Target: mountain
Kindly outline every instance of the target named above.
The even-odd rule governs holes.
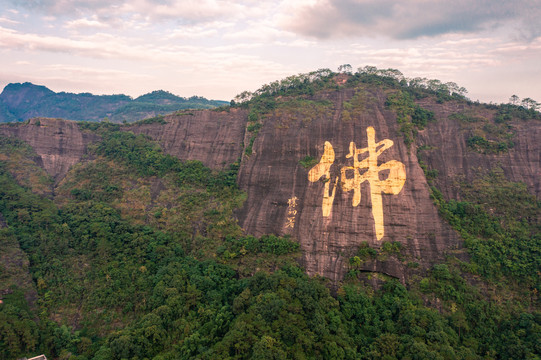
[[[370,69],[351,74],[320,70],[268,84],[254,93],[242,93],[226,108],[178,112],[129,124],[78,122],[41,117],[24,123],[0,125],[0,267],[0,318],[6,336],[0,338],[0,354],[6,358],[44,352],[53,358],[110,359],[135,358],[303,358],[361,359],[434,358],[534,358],[541,354],[540,278],[541,258],[541,112],[511,104],[494,105],[471,102],[456,84],[405,78],[396,71]],[[144,100],[174,101],[174,94],[149,93]]]
[[[133,99],[125,95],[93,95],[89,93],[76,94],[63,92],[56,93],[45,87],[27,83],[8,84],[0,95],[0,122],[24,121],[34,117],[42,117],[61,118],[82,121],[101,121],[106,118],[114,122],[131,122],[184,109],[208,109],[229,104],[224,101],[210,100],[200,97],[183,98],[162,90],[156,91]]]

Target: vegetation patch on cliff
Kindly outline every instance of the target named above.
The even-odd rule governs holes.
[[[414,102],[412,95],[408,92],[399,90],[388,95],[386,106],[397,113],[397,121],[399,125],[399,130],[403,137],[405,144],[409,147],[414,141],[418,130],[423,130],[429,121],[435,121],[434,113],[432,111],[424,109]]]
[[[35,162],[37,155],[33,149],[29,145],[22,141],[14,138],[9,138],[0,136],[0,162],[3,162],[6,169],[16,180],[20,184],[25,187],[29,188],[33,191],[40,194],[47,194],[51,192],[51,188],[53,181],[42,168],[38,166]]]

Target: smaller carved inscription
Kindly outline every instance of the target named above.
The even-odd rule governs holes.
[[[288,215],[286,219],[286,223],[285,227],[288,228],[294,228],[295,222],[295,217],[297,213],[296,207],[298,198],[294,196],[294,197],[288,199]]]

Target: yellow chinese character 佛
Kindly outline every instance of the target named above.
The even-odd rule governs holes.
[[[397,195],[401,190],[406,180],[405,166],[400,161],[392,160],[378,166],[378,156],[394,144],[392,140],[385,139],[377,143],[375,141],[375,131],[373,127],[367,127],[368,144],[367,148],[357,149],[355,142],[350,143],[349,153],[345,158],[353,158],[353,166],[342,166],[340,174],[342,189],[346,192],[353,190],[354,192],[352,204],[355,208],[361,201],[361,184],[366,181],[370,186],[372,209],[375,225],[376,239],[380,240],[384,235],[384,225],[382,199],[381,193]],[[335,180],[331,191],[330,169],[335,159],[334,149],[329,141],[325,141],[324,153],[319,163],[308,172],[308,180],[312,182],[318,181],[321,177],[325,177],[325,185],[322,204],[323,217],[328,217],[331,211],[339,178]],[[386,180],[379,180],[379,173],[386,170],[390,170]],[[367,152],[369,156],[360,161],[358,156]],[[353,172],[353,178],[346,177],[348,170]]]
[[[406,173],[404,164],[395,160],[392,160],[378,166],[378,156],[393,145],[393,141],[389,139],[385,139],[377,143],[375,141],[375,131],[373,127],[367,127],[368,147],[357,150],[355,143],[350,142],[350,151],[346,158],[353,158],[354,163],[353,166],[345,166],[341,168],[341,177],[342,189],[347,192],[353,189],[354,193],[352,204],[355,208],[360,202],[361,198],[361,185],[364,181],[369,182],[372,207],[372,212],[375,223],[376,237],[379,241],[384,235],[384,225],[382,199],[381,193],[397,195],[402,189],[406,179]],[[379,173],[385,170],[390,170],[386,180],[379,180]],[[358,159],[359,155],[368,152],[368,157],[362,160]],[[353,178],[347,178],[346,173],[349,170],[353,170]],[[364,173],[360,174],[363,169],[367,169]]]

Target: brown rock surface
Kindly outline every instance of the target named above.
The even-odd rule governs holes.
[[[206,110],[202,111],[192,110],[181,115],[171,115],[164,118],[168,123],[164,125],[154,124],[137,124],[126,128],[137,134],[141,133],[147,135],[154,140],[160,143],[165,152],[184,160],[200,160],[205,166],[215,169],[222,169],[237,161],[241,156],[243,148],[243,141],[246,124],[246,110],[232,109],[228,112],[219,112]]]
[[[272,116],[267,118],[254,144],[254,154],[243,159],[239,176],[240,187],[248,193],[244,208],[239,213],[240,224],[249,233],[260,235],[268,233],[290,234],[300,242],[304,257],[303,262],[309,274],[320,274],[336,281],[341,279],[347,270],[349,258],[355,255],[361,243],[367,241],[371,247],[379,248],[383,241],[397,241],[402,243],[410,256],[409,260],[426,264],[442,257],[445,250],[459,246],[458,236],[439,217],[438,212],[429,196],[429,189],[423,172],[419,165],[414,151],[408,150],[397,130],[396,115],[384,107],[386,95],[381,91],[370,91],[365,94],[363,111],[346,122],[342,117],[342,103],[352,98],[355,90],[347,89],[325,95],[333,104],[332,114],[320,114],[309,121],[302,119],[283,126],[284,120]],[[375,129],[375,142],[388,138],[395,143],[379,156],[378,166],[395,159],[405,165],[406,179],[404,186],[397,195],[382,194],[385,235],[379,242],[376,237],[369,182],[362,183],[361,201],[357,207],[352,206],[354,190],[346,191],[339,183],[344,180],[339,170],[344,166],[353,166],[353,159],[345,157],[349,152],[350,142],[354,142],[358,149],[367,147],[367,130],[370,126]],[[330,169],[330,189],[340,177],[329,217],[323,217],[322,208],[325,180],[310,182],[308,178],[309,169],[303,167],[298,161],[309,155],[318,160],[323,156],[325,141],[331,142],[335,152],[335,160]],[[389,257],[389,261],[365,264],[365,270],[383,272],[402,279],[405,275],[405,265]],[[295,197],[299,200],[294,208],[287,201]],[[353,178],[353,170],[346,170],[347,179]],[[378,176],[383,180],[389,175],[384,172]],[[360,155],[359,160],[365,159],[366,155]],[[292,217],[295,226],[289,225]]]
[[[529,191],[539,199],[541,194],[541,120],[516,120],[510,123],[511,129],[515,133],[512,139],[514,147],[505,152],[497,154],[481,154],[469,148],[466,141],[472,132],[458,120],[448,117],[456,112],[469,111],[478,114],[493,122],[495,111],[486,109],[481,105],[468,105],[450,102],[442,105],[428,99],[419,103],[425,108],[435,112],[437,121],[429,123],[426,129],[418,133],[418,145],[429,145],[431,149],[423,152],[423,158],[429,167],[438,170],[438,176],[436,180],[437,187],[442,190],[447,199],[459,198],[455,181],[471,181],[480,173],[480,169],[490,169],[494,167],[499,167],[503,169],[505,176],[509,181],[526,183]]]
[[[82,132],[76,122],[59,119],[43,118],[35,118],[24,124],[20,124],[16,126],[11,125],[0,125],[0,135],[11,137],[15,137],[28,143],[36,152],[39,156],[45,170],[58,182],[63,178],[68,171],[70,167],[80,161],[82,157],[86,152],[88,144],[97,140],[98,138],[95,134],[88,132]]]

